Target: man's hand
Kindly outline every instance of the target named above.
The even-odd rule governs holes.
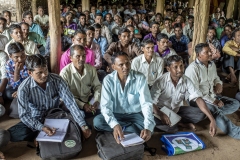
[[[88,129],[83,128],[86,126],[82,126],[81,129],[83,133],[83,135],[86,139],[90,137],[91,135],[91,131],[92,130]]]
[[[218,106],[219,107],[223,107],[224,105],[224,104],[221,100],[215,99],[216,100],[212,103]]]
[[[215,93],[218,94],[222,93],[223,88],[221,84],[217,83],[214,90],[215,90]]]
[[[97,100],[95,103],[94,101],[94,104],[92,106],[95,111],[97,110],[100,104]]]
[[[160,116],[162,123],[170,126],[171,124],[170,118],[165,114],[166,113],[161,112]]]
[[[83,106],[83,108],[85,111],[86,112],[96,112],[94,108],[95,107],[93,107],[87,103]]]
[[[212,137],[216,135],[217,129],[216,123],[215,120],[212,120],[210,123],[209,133]]]
[[[236,47],[232,46],[230,48],[234,51],[238,52],[240,50]]]
[[[45,126],[41,129],[49,136],[51,136],[55,134],[56,133],[56,129],[54,128],[51,129],[51,128]]]
[[[151,137],[151,131],[147,130],[148,129],[143,129],[140,134],[140,136],[146,143]]]
[[[19,71],[23,69],[23,63],[21,63],[17,62],[16,64],[15,62],[15,70],[18,74],[19,73],[21,72]]]
[[[118,144],[120,144],[120,140],[123,140],[124,138],[124,134],[123,134],[121,126],[118,124],[115,126],[114,125],[114,129],[113,134],[115,139]]]
[[[12,95],[13,98],[17,98],[17,91],[15,91]]]

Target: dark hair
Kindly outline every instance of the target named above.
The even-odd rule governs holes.
[[[194,16],[190,15],[188,17],[188,21],[190,19],[194,19]]]
[[[221,19],[225,21],[225,18],[224,17],[220,17],[219,20]]]
[[[170,9],[166,9],[166,13],[167,12],[171,11],[169,12],[173,11]]]
[[[2,14],[8,13],[11,17],[11,12],[7,10],[4,10],[3,12],[2,10]]]
[[[11,24],[13,25],[10,25],[9,29],[9,33],[12,34],[14,29],[20,29],[21,31],[21,29],[20,25],[16,24]]]
[[[207,31],[212,30],[214,30],[216,34],[216,31],[215,27],[211,26],[209,26]]]
[[[173,21],[171,19],[167,18],[166,19],[165,17],[164,22],[167,21]]]
[[[13,42],[15,43],[10,43],[7,49],[8,49],[8,54],[11,55],[15,53],[17,53],[21,52],[25,50],[23,45],[19,42]]]
[[[71,13],[70,11],[66,13],[65,16],[66,17],[71,14],[73,17],[73,13]]]
[[[28,70],[29,71],[34,71],[36,67],[37,68],[42,67],[47,67],[47,60],[40,54],[35,54],[33,55],[27,56],[25,63],[26,67]]]
[[[148,44],[154,44],[154,42],[150,39],[144,39],[141,43],[141,47],[144,47]]]
[[[22,22],[18,25],[20,26],[25,25],[29,27],[29,24],[25,22]]]
[[[232,25],[228,24],[227,23],[224,27],[224,29],[227,27],[231,28],[232,31],[233,29]]]
[[[132,25],[128,25],[124,28],[128,28],[127,29],[130,27],[134,28],[134,26]]]
[[[240,28],[235,29],[232,33],[232,38],[234,38],[237,32],[240,31]]]
[[[85,51],[84,47],[81,45],[74,45],[70,47],[70,56],[73,56],[74,54],[75,49],[76,50],[80,50]]]
[[[40,9],[40,8],[44,10],[43,6],[38,6],[38,8],[36,9]]]
[[[126,16],[124,19],[124,23],[128,22],[127,21],[131,19],[133,22],[133,18],[129,16]]]
[[[101,29],[102,28],[100,24],[98,23],[96,23],[92,26],[96,29]]]
[[[34,16],[33,15],[31,11],[27,11],[23,13],[23,18],[24,18],[28,15]]]
[[[182,30],[182,25],[179,23],[175,23],[174,26],[174,30],[177,28],[181,28]]]
[[[76,36],[78,34],[82,34],[86,35],[86,32],[83,30],[77,29],[79,30],[76,30],[73,36]]]
[[[102,13],[96,13],[95,18],[98,16],[99,16],[103,17]]]
[[[231,18],[230,18],[226,20],[226,23],[233,23],[235,21]]]
[[[0,20],[4,21],[4,22],[6,26],[7,21],[4,17],[0,17]]]
[[[150,23],[150,27],[151,29],[153,25],[156,24],[160,26],[161,25],[157,22],[154,21]]]
[[[86,33],[89,29],[90,30],[95,32],[95,28],[92,26],[87,27],[86,29],[84,29]]]
[[[86,17],[86,15],[82,13],[79,15],[79,19],[81,17]]]
[[[125,32],[131,33],[129,32],[131,31],[126,28],[121,28],[118,33],[118,35],[120,35]]]
[[[115,59],[120,56],[124,56],[128,57],[128,56],[125,52],[119,51],[118,52],[114,52],[112,56],[111,57],[112,64],[116,63],[115,62]]]
[[[157,36],[157,41],[161,41],[161,39],[169,39],[167,35],[163,33],[159,33]]]
[[[183,60],[181,56],[177,55],[173,55],[171,56],[168,58],[167,58],[166,62],[166,66],[170,67],[173,62],[178,62],[182,61],[183,63]]]
[[[204,47],[208,47],[210,46],[206,43],[200,43],[196,45],[195,48],[196,55],[198,56],[200,52],[201,52]]]

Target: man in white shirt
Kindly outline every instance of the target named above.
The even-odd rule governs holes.
[[[171,23],[171,19],[167,18],[165,18],[164,21],[164,29],[160,32],[166,34],[168,37],[169,38],[174,35],[175,35],[174,30],[172,27]]]
[[[0,34],[0,50],[4,50],[6,45],[8,42],[8,38],[5,36]]]
[[[213,137],[216,133],[216,123],[211,113],[208,109],[205,103],[202,99],[202,94],[194,86],[192,82],[189,78],[184,75],[184,66],[183,61],[181,57],[177,55],[173,55],[167,59],[167,68],[168,72],[166,73],[154,83],[151,90],[151,94],[153,101],[154,114],[160,116],[161,120],[155,119],[156,127],[165,131],[169,131],[173,130],[176,131],[176,126],[170,127],[171,123],[169,118],[170,116],[163,113],[159,108],[166,107],[172,110],[180,116],[182,117],[182,123],[189,123],[194,130],[195,126],[191,123],[196,123],[202,120],[205,116],[205,115],[209,118],[210,122],[210,130],[209,132]],[[184,99],[195,100],[199,107],[183,106],[182,102]]]
[[[131,69],[140,72],[144,74],[148,82],[148,86],[152,86],[156,80],[162,76],[164,68],[164,62],[162,58],[158,56],[154,53],[154,43],[152,40],[148,39],[144,40],[143,40],[141,44],[141,50],[145,53],[140,55],[139,56],[134,58],[131,65]]]
[[[216,121],[217,126],[225,133],[234,138],[240,139],[240,127],[234,125],[225,115],[227,114],[231,114],[238,110],[239,106],[239,102],[236,100],[228,97],[222,96],[216,96],[222,92],[222,83],[219,77],[218,77],[215,64],[211,61],[212,59],[212,52],[211,52],[208,44],[204,43],[196,44],[195,50],[197,57],[195,61],[190,64],[186,70],[185,75],[189,77],[192,81],[195,87],[202,93],[204,101],[206,102],[207,106],[212,113]],[[190,104],[194,106],[196,105],[194,102],[190,101]]]
[[[38,9],[38,14],[34,16],[34,21],[41,26],[41,27],[43,31],[43,32],[47,33],[48,29],[49,22],[49,18],[48,15],[44,14],[44,10],[42,6],[39,6]]]
[[[128,7],[129,8],[124,11],[124,15],[127,15],[132,16],[136,14],[136,10],[134,9],[133,8],[132,4],[129,4]]]
[[[188,24],[184,26],[183,31],[183,35],[187,36],[191,42],[193,38],[194,23],[194,16],[189,15],[188,18]]]

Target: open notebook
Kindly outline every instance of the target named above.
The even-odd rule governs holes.
[[[36,141],[41,141],[58,142],[62,142],[66,134],[68,127],[69,123],[69,119],[45,119],[45,121],[44,126],[48,126],[49,128],[53,128],[53,126],[56,130],[56,133],[54,135],[50,136],[49,136],[43,131],[40,132],[36,139]]]
[[[123,147],[135,146],[136,145],[143,144],[145,141],[141,138],[135,133],[131,133],[131,134],[124,135],[124,140],[121,140],[121,145],[122,143]]]

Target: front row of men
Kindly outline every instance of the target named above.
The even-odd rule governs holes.
[[[133,132],[138,133],[146,142],[150,139],[155,126],[160,129],[167,131],[176,130],[176,126],[170,127],[170,122],[169,117],[159,110],[165,106],[182,116],[182,124],[193,124],[203,120],[207,117],[210,121],[209,132],[211,136],[215,135],[218,127],[225,133],[233,138],[240,139],[240,128],[232,123],[225,115],[230,114],[238,110],[240,104],[237,100],[226,97],[217,97],[216,94],[222,93],[222,83],[217,75],[215,64],[211,60],[211,53],[207,44],[201,43],[196,46],[197,59],[189,65],[184,76],[184,64],[182,58],[177,55],[170,56],[165,62],[167,72],[162,75],[157,75],[154,84],[150,78],[154,74],[162,74],[164,71],[150,71],[151,74],[143,74],[135,70],[131,69],[131,61],[126,53],[122,52],[115,52],[111,58],[113,72],[106,76],[103,81],[102,88],[97,77],[96,69],[85,63],[86,54],[84,48],[79,45],[71,46],[70,55],[72,63],[69,64],[61,71],[60,76],[49,72],[45,58],[38,54],[26,57],[25,65],[28,71],[29,77],[22,82],[17,91],[19,114],[21,122],[8,129],[12,142],[23,141],[33,142],[39,132],[43,130],[50,136],[55,133],[55,129],[43,125],[45,113],[51,108],[58,107],[61,99],[74,118],[81,128],[84,137],[88,139],[92,133],[84,118],[89,115],[97,115],[94,119],[94,128],[98,131],[111,131],[119,144],[121,139],[125,137],[121,127],[126,127],[126,132]],[[158,61],[164,64],[161,60],[153,54],[153,44],[142,56],[149,65]],[[183,106],[183,100],[188,100],[192,106]],[[153,113],[160,116],[162,120],[154,119]],[[89,101],[93,96],[94,101],[91,105]],[[100,106],[101,113],[97,114]],[[157,68],[163,70],[164,67]]]

